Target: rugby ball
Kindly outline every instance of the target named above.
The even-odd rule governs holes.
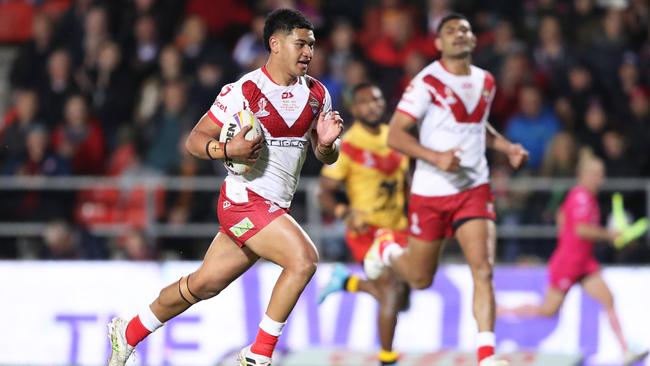
[[[259,121],[255,116],[250,109],[245,109],[236,113],[227,121],[225,121],[221,129],[219,141],[224,143],[229,141],[237,135],[244,126],[251,125],[252,129],[244,136],[248,140],[252,140],[263,134],[262,128]],[[228,171],[236,175],[241,175],[249,172],[253,164],[243,161],[239,161],[229,158],[224,158],[223,162]],[[226,147],[226,153],[228,150]]]

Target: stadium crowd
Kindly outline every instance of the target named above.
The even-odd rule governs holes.
[[[152,176],[224,176],[222,164],[192,158],[183,148],[186,135],[212,103],[221,87],[263,64],[267,55],[261,40],[265,14],[276,7],[294,7],[305,13],[316,26],[317,46],[308,73],[322,81],[331,93],[335,109],[341,110],[348,125],[352,121],[346,108],[352,86],[367,79],[379,83],[392,109],[413,76],[438,55],[433,42],[438,21],[451,11],[467,14],[479,39],[473,63],[490,71],[498,82],[490,122],[510,139],[522,143],[530,153],[528,165],[519,175],[538,177],[573,177],[579,149],[588,147],[605,161],[608,177],[649,177],[650,169],[650,2],[642,0],[493,0],[389,0],[367,1],[321,0],[174,0],[45,0],[21,1],[3,0],[0,9],[0,46],[16,51],[8,72],[10,89],[8,107],[0,118],[0,174],[7,176],[104,176],[130,180]],[[186,259],[197,259],[206,247],[181,239],[152,240],[146,234],[145,191],[100,189],[77,192],[0,191],[0,222],[51,222],[32,256],[51,259],[102,258],[156,259],[170,253]],[[507,194],[501,178],[513,174],[504,162],[494,158],[491,165],[500,224],[552,223],[558,194]],[[156,220],[167,223],[214,222],[215,193],[185,191],[156,191]],[[504,240],[500,254],[505,261],[549,257],[554,242],[535,240]],[[637,262],[650,260],[646,244],[620,254],[603,247],[599,252],[605,262]],[[112,242],[89,234],[92,224],[126,222],[133,228]],[[0,257],[24,257],[14,238],[1,238]],[[627,194],[630,210],[638,216],[646,212],[643,192]],[[310,154],[302,173],[307,176],[318,176],[321,166]]]

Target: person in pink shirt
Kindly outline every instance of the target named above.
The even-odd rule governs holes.
[[[614,304],[613,295],[602,277],[599,264],[593,252],[595,242],[606,242],[612,245],[621,233],[607,229],[600,224],[600,211],[597,199],[597,194],[605,179],[605,170],[603,161],[587,153],[581,160],[577,168],[578,182],[568,193],[556,216],[558,228],[558,244],[548,264],[549,286],[542,304],[525,305],[509,309],[499,308],[498,316],[510,316],[533,317],[539,316],[550,317],[558,313],[570,288],[578,282],[584,291],[602,305],[606,312],[611,326],[624,354],[624,365],[630,365],[648,356],[648,350],[632,353],[624,336]]]

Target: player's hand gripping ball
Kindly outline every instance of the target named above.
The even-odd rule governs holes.
[[[251,141],[256,139],[259,136],[263,136],[263,131],[259,121],[253,113],[249,109],[245,109],[235,114],[230,119],[223,124],[220,135],[219,141],[225,143],[232,140],[246,126],[252,127],[244,136],[245,140]],[[224,166],[232,173],[238,175],[246,174],[255,163],[249,159],[244,159],[238,158],[232,154],[233,150],[230,144],[226,146],[226,152],[229,157],[223,159]]]

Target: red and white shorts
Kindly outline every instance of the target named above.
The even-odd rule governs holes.
[[[456,228],[464,219],[482,218],[496,220],[496,214],[494,208],[494,197],[488,184],[484,184],[453,195],[428,197],[415,194],[410,194],[409,205],[409,235],[422,240],[429,241],[445,238],[453,236]]]
[[[346,231],[345,237],[347,245],[352,255],[353,259],[357,262],[363,262],[366,253],[375,240],[375,233],[380,228],[373,226],[368,226],[368,230],[362,233],[357,233],[349,231]],[[407,247],[408,237],[408,232],[405,230],[394,230],[393,233],[396,243],[403,247]]]
[[[217,210],[217,214],[220,225],[220,232],[227,235],[241,247],[245,246],[245,242],[260,231],[275,219],[283,214],[288,213],[288,209],[279,206],[273,202],[262,197],[249,189],[237,187],[227,188],[227,184],[225,181],[221,187]]]

